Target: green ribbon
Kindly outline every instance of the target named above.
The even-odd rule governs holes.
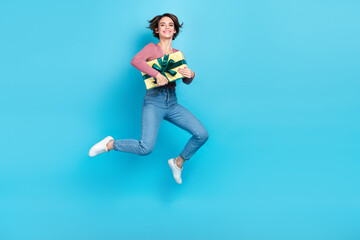
[[[165,55],[162,61],[161,57],[157,59],[158,65],[155,62],[152,66],[152,68],[156,69],[158,71],[163,75],[169,80],[165,73],[166,72],[170,74],[171,76],[175,76],[177,73],[176,71],[172,70],[170,70],[187,63],[186,62],[184,59],[177,62],[176,62],[172,59],[169,60],[169,55]],[[146,73],[145,75],[143,75],[144,80],[152,77]],[[156,78],[154,78],[156,84]]]

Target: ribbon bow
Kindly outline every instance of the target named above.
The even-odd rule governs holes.
[[[169,73],[172,76],[174,76],[178,73],[175,71],[170,69],[172,69],[176,67],[174,64],[175,64],[175,61],[172,59],[169,60],[169,55],[165,55],[163,60],[160,59],[162,58],[157,59],[159,65],[158,65],[154,63],[151,67],[157,70],[169,80],[166,75],[165,72]]]
[[[157,70],[169,80],[165,72],[169,73],[171,76],[175,76],[177,73],[176,71],[172,70],[170,70],[185,64],[186,64],[186,60],[184,59],[181,60],[176,62],[172,59],[169,60],[169,56],[170,54],[163,56],[163,61],[161,57],[157,59],[157,64],[155,63],[151,65],[151,67]],[[145,80],[152,77],[151,76],[147,74],[144,74],[143,77],[144,81]],[[157,82],[156,78],[153,78],[153,81],[156,85],[157,83]]]

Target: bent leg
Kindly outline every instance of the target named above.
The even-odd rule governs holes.
[[[188,110],[180,104],[176,104],[173,108],[169,109],[167,113],[164,118],[168,121],[192,134],[192,136],[187,143],[180,155],[184,160],[190,159],[195,153],[207,140],[209,136],[207,131],[203,124]]]
[[[148,103],[143,104],[142,111],[142,132],[140,141],[133,139],[127,139],[115,140],[113,144],[114,150],[119,151],[132,153],[140,155],[146,155],[151,153],[155,145],[156,140],[161,122],[165,114],[164,109],[160,108]]]

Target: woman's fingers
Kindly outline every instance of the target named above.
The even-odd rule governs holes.
[[[192,75],[192,71],[188,68],[180,68],[177,70],[181,73],[180,74],[188,78],[190,78]]]
[[[185,67],[181,68],[179,68],[178,71],[180,72],[184,72],[191,73],[191,70],[189,68]]]
[[[157,84],[160,86],[162,86],[168,83],[168,80],[165,76],[161,75],[160,75],[157,80]]]

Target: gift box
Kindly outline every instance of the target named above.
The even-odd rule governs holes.
[[[170,82],[178,80],[184,78],[184,76],[180,74],[177,70],[180,68],[187,67],[185,59],[183,54],[181,51],[177,51],[177,52],[169,54],[157,59],[150,61],[146,63],[151,67],[155,69],[165,76],[168,80]],[[158,87],[156,80],[156,79],[147,74],[143,72],[141,72],[147,89],[155,88]]]

